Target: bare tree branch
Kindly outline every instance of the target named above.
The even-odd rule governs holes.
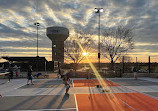
[[[115,63],[121,55],[127,52],[131,49],[133,49],[134,44],[133,39],[133,30],[129,28],[127,28],[123,26],[118,26],[118,27],[114,29],[115,28],[107,29],[109,30],[105,30],[104,35],[102,38],[101,49],[102,53],[111,63]]]
[[[85,59],[85,55],[83,55],[83,52],[86,52],[90,54],[90,53],[92,46],[94,43],[91,37],[91,35],[86,35],[83,33],[79,32],[69,37],[69,39],[65,41],[64,52],[65,50],[65,56],[67,59],[68,57],[70,61],[76,65],[73,66],[75,66],[74,68],[76,71],[77,67],[81,61]],[[83,50],[79,47],[78,43],[80,43],[83,49]]]

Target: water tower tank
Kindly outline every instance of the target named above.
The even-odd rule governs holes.
[[[61,62],[62,65],[64,62],[64,41],[68,38],[69,34],[69,30],[67,28],[63,27],[53,26],[55,27],[48,27],[46,33],[48,37],[52,42],[52,61],[56,61]]]
[[[59,27],[55,26],[57,27],[48,27],[47,30],[47,36],[53,41],[64,41],[68,38],[69,34],[69,30],[67,28],[63,27]]]

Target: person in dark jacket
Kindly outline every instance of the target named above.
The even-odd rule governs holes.
[[[134,66],[133,71],[135,80],[137,80],[137,70],[136,66]]]
[[[11,67],[10,67],[8,71],[9,72],[8,77],[9,81],[7,82],[10,82],[10,79],[13,79],[13,71]]]
[[[29,80],[31,80],[31,84],[33,85],[32,78],[33,78],[32,73],[32,67],[33,66],[29,65],[28,74],[27,72],[27,76],[28,82],[27,80],[27,85],[29,85]]]

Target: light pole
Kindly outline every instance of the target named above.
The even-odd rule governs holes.
[[[37,22],[33,24],[36,25],[37,29],[37,57],[39,57],[38,54],[38,28],[40,25],[41,24]]]
[[[103,8],[95,8],[94,10],[96,14],[97,12],[99,16],[98,25],[98,67],[100,71],[100,12],[103,12]]]

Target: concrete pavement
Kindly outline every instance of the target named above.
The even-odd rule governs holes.
[[[62,85],[62,80],[58,79],[34,79],[34,85],[26,85],[27,79],[12,79],[9,83],[5,83],[0,85],[0,94],[2,94],[2,98],[0,98],[0,110],[47,110],[70,110],[74,111],[77,110],[77,104],[75,99],[75,95],[78,94],[98,94],[103,93],[101,88],[93,87],[73,87],[73,83],[71,86],[69,93],[71,95],[67,96],[65,94],[65,88],[63,84]],[[139,92],[149,96],[153,98],[158,99],[158,83],[157,79],[147,78],[140,78],[137,80],[132,79],[134,78],[109,78],[107,79],[121,86],[118,86],[106,87],[110,89],[110,92],[103,92],[106,93],[130,93]]]

